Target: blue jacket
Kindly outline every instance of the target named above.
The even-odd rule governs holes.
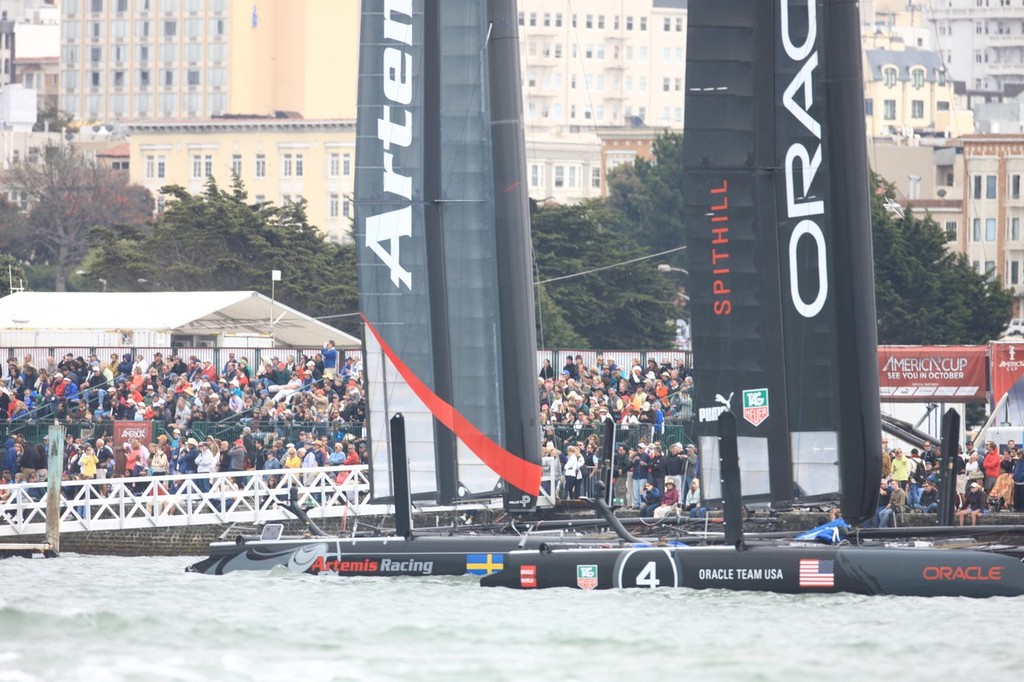
[[[1013,479],[1015,483],[1024,484],[1024,459],[1019,459],[1016,463],[1013,470]]]
[[[325,346],[321,351],[321,355],[323,359],[323,364],[325,369],[336,369],[337,367],[338,352],[336,348],[332,348]]]
[[[12,477],[19,471],[17,463],[17,454],[15,446],[15,441],[13,437],[8,437],[6,444],[6,450],[4,459],[3,468],[11,472]]]

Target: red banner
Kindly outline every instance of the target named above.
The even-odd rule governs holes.
[[[138,438],[142,444],[148,446],[153,440],[153,421],[124,421],[114,420],[114,433],[111,445],[115,448],[121,447],[122,444],[131,442],[134,438]]]
[[[991,354],[992,398],[994,403],[998,402],[1024,374],[1024,342],[1000,342],[990,343]]]
[[[981,402],[985,401],[986,381],[986,346],[880,346],[878,350],[880,395],[883,401],[923,402],[928,401],[959,402]],[[1024,361],[1024,344],[1021,345],[1022,359]]]

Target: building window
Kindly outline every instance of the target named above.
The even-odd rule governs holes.
[[[864,102],[865,104],[865,116],[873,116],[873,99],[865,98]]]
[[[1021,199],[1021,174],[1012,174],[1009,178],[1009,194],[1011,199]]]
[[[996,175],[985,175],[986,186],[986,190],[985,199],[995,199],[997,187],[996,182]]]
[[[304,163],[303,154],[295,154],[295,177],[302,177],[304,173]]]
[[[344,153],[342,159],[342,174],[345,176],[350,176],[352,171],[351,162],[351,153]]]
[[[564,179],[564,170],[565,170],[563,166],[554,166],[554,187],[561,188],[565,186]]]
[[[974,199],[981,199],[982,176],[978,175],[971,176],[972,184],[972,195]]]
[[[647,29],[647,17],[643,16],[642,15],[639,19],[639,30],[642,31],[646,31]]]
[[[996,218],[985,218],[985,241],[990,242],[994,242],[996,239]]]
[[[884,100],[884,120],[896,120],[896,100]]]
[[[202,159],[201,155],[196,154],[192,156],[192,178],[197,179],[202,177]]]
[[[1014,242],[1019,241],[1020,237],[1020,217],[1013,217],[1010,220],[1009,240]]]
[[[897,72],[896,68],[892,67],[887,67],[883,70],[884,82],[885,86],[890,88],[895,87],[897,79]]]
[[[187,85],[192,86],[200,86],[200,73],[198,69],[191,69],[187,71]]]
[[[283,155],[282,173],[282,177],[291,177],[293,172],[293,161],[292,154],[287,153]]]
[[[255,161],[255,176],[258,178],[262,178],[266,176],[266,159],[264,154],[257,154]]]
[[[166,177],[166,158],[162,155],[157,157],[157,178],[162,179]]]
[[[351,216],[351,203],[347,198],[342,200],[342,213],[343,217],[348,218]]]
[[[937,111],[950,111],[950,103],[947,101],[936,101],[936,107]]]
[[[340,154],[336,152],[331,152],[329,155],[328,177],[337,177],[340,172]]]
[[[233,176],[240,177],[242,173],[242,158],[240,154],[232,155],[231,169]]]
[[[163,33],[165,37],[175,37],[177,30],[177,20],[165,20],[163,25],[164,31]]]
[[[924,117],[924,102],[921,100],[912,100],[911,105],[911,114],[912,118],[921,119]]]
[[[923,69],[914,69],[912,72],[912,83],[914,88],[919,89],[923,87],[924,83],[924,75],[925,73]]]
[[[282,194],[282,198],[281,203],[282,206],[289,206],[292,202],[292,198],[290,194]]]
[[[946,221],[945,224],[946,240],[950,242],[956,241],[957,237],[957,221]]]
[[[155,174],[155,159],[153,155],[147,155],[145,158],[145,177],[149,179],[153,178]]]
[[[985,275],[987,275],[988,279],[994,281],[996,277],[995,265],[995,261],[985,261]]]
[[[596,167],[591,169],[591,187],[595,189],[600,189],[601,185],[601,171],[600,167]]]
[[[337,218],[339,215],[339,195],[336,193],[330,193],[329,195],[328,216],[331,218]]]
[[[1019,261],[1012,261],[1010,264],[1010,285],[1017,285],[1019,282]]]
[[[972,241],[979,242],[981,241],[981,222],[980,218],[974,218],[972,222]]]
[[[204,177],[211,177],[213,174],[213,162],[212,155],[205,155],[204,160]]]
[[[530,169],[530,186],[536,188],[540,188],[543,180],[543,172],[541,166],[538,164],[531,164]]]

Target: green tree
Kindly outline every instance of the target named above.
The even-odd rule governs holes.
[[[671,347],[675,333],[668,321],[675,316],[672,307],[674,291],[671,283],[633,242],[618,229],[618,215],[601,200],[575,205],[536,208],[532,217],[533,241],[539,285],[538,297],[544,343],[549,347],[582,345],[607,349],[650,347],[661,348]]]
[[[648,253],[658,253],[678,249],[686,243],[685,225],[683,219],[685,206],[683,192],[683,143],[681,134],[666,132],[656,138],[653,143],[651,160],[639,158],[632,164],[623,164],[608,174],[609,205],[623,217],[616,228],[620,233],[631,238]],[[677,266],[685,266],[683,251],[666,254],[664,261]]]
[[[126,174],[95,164],[70,146],[50,144],[43,148],[40,161],[36,163],[23,162],[15,165],[4,173],[3,179],[7,190],[22,196],[27,205],[27,211],[11,221],[3,236],[0,246],[33,265],[46,264],[55,266],[54,290],[65,291],[67,278],[87,253],[89,233],[96,227],[125,224],[134,225],[145,223],[152,214],[152,197],[145,188],[128,184]]]
[[[0,298],[10,294],[11,290],[23,287],[27,288],[28,282],[28,278],[22,263],[9,254],[0,252]]]
[[[89,271],[107,279],[109,290],[137,290],[142,279],[148,289],[160,291],[218,290],[252,290],[271,295],[271,270],[282,270],[282,280],[276,283],[274,294],[279,301],[312,316],[325,318],[327,323],[354,334],[359,334],[358,316],[340,317],[358,311],[354,246],[331,243],[307,219],[304,202],[281,207],[266,203],[250,203],[242,183],[236,179],[230,190],[223,190],[209,177],[203,192],[194,196],[178,185],[165,187],[160,192],[169,198],[166,210],[147,231],[125,226],[97,231],[87,264]]]
[[[872,220],[879,344],[979,344],[998,336],[1011,314],[1012,293],[1001,285],[997,278],[975,272],[963,254],[947,252],[945,231],[927,214],[920,218],[910,209],[900,218],[885,207],[886,200],[894,196],[893,186],[878,176],[873,176]]]

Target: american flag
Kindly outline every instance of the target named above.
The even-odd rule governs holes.
[[[799,566],[799,583],[800,587],[834,587],[834,560],[816,559],[801,559]]]

